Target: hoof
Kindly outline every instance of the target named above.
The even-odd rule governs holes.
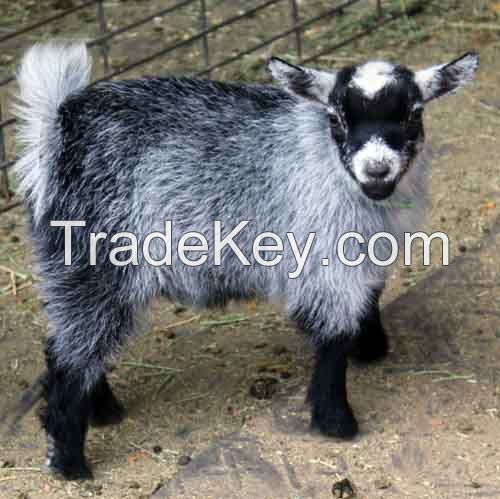
[[[313,413],[311,421],[311,428],[319,430],[324,436],[346,439],[351,439],[355,437],[359,430],[358,424],[350,409],[348,410],[331,409],[319,414],[317,413]]]

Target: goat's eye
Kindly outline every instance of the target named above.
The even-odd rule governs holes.
[[[330,114],[329,117],[330,124],[333,128],[334,127],[340,126],[340,121],[337,115],[333,114]]]
[[[330,125],[332,129],[336,129],[340,131],[344,129],[344,126],[342,121],[340,117],[335,113],[329,113],[329,119]]]
[[[411,112],[409,119],[410,123],[418,123],[422,120],[423,116],[423,109],[421,108],[417,108]]]
[[[328,110],[328,115],[330,127],[331,134],[333,138],[337,141],[343,141],[347,133],[347,129],[342,116],[335,110],[332,108]]]

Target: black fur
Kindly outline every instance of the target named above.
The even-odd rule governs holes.
[[[54,361],[52,343],[49,338],[46,346],[47,374],[42,384],[43,388],[43,395],[48,404],[40,412],[41,423],[49,438],[48,451],[48,465],[55,474],[66,479],[85,479],[93,476],[84,456],[84,446],[90,411],[90,398],[83,388],[84,384],[83,379],[76,372],[72,373],[58,367]]]
[[[469,52],[445,65],[445,66],[440,69],[439,76],[436,81],[437,84],[433,94],[430,100],[435,99],[454,91],[458,87],[461,85],[461,80],[463,76],[457,67],[457,63],[460,63],[463,59],[473,57],[477,58],[478,54],[475,52]]]
[[[389,345],[387,337],[381,321],[379,306],[379,298],[381,293],[377,291],[374,294],[372,305],[364,317],[360,322],[360,329],[353,341],[350,352],[350,356],[356,360],[363,363],[380,360],[387,356]]]
[[[394,81],[389,88],[381,92],[372,99],[367,99],[358,88],[350,84],[357,67],[348,67],[339,72],[335,86],[329,97],[330,104],[339,114],[345,123],[344,130],[349,130],[348,134],[339,127],[335,120],[332,127],[332,134],[339,145],[343,163],[349,171],[352,156],[363,147],[367,140],[371,138],[375,132],[394,150],[404,152],[408,159],[408,165],[417,153],[417,144],[424,139],[422,112],[413,110],[414,105],[423,101],[422,94],[415,82],[413,73],[405,68],[397,66],[394,70]]]
[[[347,359],[347,353],[349,346],[349,340],[338,337],[322,344],[317,347],[315,365],[308,393],[308,400],[311,405],[311,426],[320,430],[324,435],[343,438],[352,438],[358,433],[358,424],[347,399],[346,381]]]
[[[354,336],[350,334],[335,336],[330,341],[319,339],[319,330],[316,334],[311,326],[316,320],[303,311],[293,316],[300,328],[309,332],[316,343],[316,357],[313,373],[308,392],[308,401],[311,406],[311,426],[327,436],[346,438],[353,438],[358,431],[358,425],[347,398],[346,375],[349,355],[359,362],[369,362],[381,359],[387,355],[388,349],[388,341],[380,319],[379,300],[382,290],[374,290],[373,295],[372,305],[360,323],[360,331]]]
[[[351,342],[362,318],[356,356],[369,361],[382,356],[388,349],[376,304],[363,319],[362,315],[373,285],[383,285],[384,271],[368,265],[351,280],[332,266],[324,274],[304,266],[305,274],[289,285],[284,270],[244,268],[228,250],[221,265],[188,268],[177,260],[173,268],[153,269],[140,259],[139,265],[115,266],[108,257],[115,244],[108,238],[98,245],[96,266],[89,263],[90,233],[134,231],[140,238],[173,217],[179,235],[193,230],[212,235],[212,221],[221,220],[226,227],[236,221],[251,220],[255,231],[272,231],[282,235],[294,229],[301,240],[311,229],[318,228],[313,252],[326,257],[340,233],[355,229],[366,235],[392,226],[398,233],[415,222],[419,215],[394,217],[390,207],[369,203],[343,171],[359,165],[351,156],[373,137],[387,143],[407,165],[399,165],[387,183],[392,190],[415,154],[423,132],[421,112],[414,113],[423,98],[410,71],[396,68],[394,78],[369,101],[350,82],[354,68],[343,70],[337,76],[292,66],[277,78],[285,89],[182,78],[150,78],[121,82],[110,81],[85,87],[90,71],[84,43],[74,45],[37,45],[26,54],[20,69],[19,139],[27,147],[17,166],[32,221],[32,234],[51,333],[46,346],[47,373],[41,386],[46,405],[39,415],[49,438],[49,467],[68,479],[92,476],[84,456],[84,442],[89,423],[106,424],[120,420],[124,412],[105,379],[106,360],[121,347],[133,332],[137,315],[159,294],[195,306],[225,303],[226,299],[253,295],[283,299],[303,329],[310,332],[317,347],[316,362],[309,391],[313,425],[329,436],[352,437],[358,428],[346,395],[347,356],[356,350]],[[50,220],[85,220],[88,225],[73,231],[72,268],[64,266],[64,230],[50,226]],[[383,199],[391,193],[375,179],[375,188],[359,184],[368,199]],[[423,173],[415,176],[411,202],[420,203],[417,193],[425,190]],[[254,237],[241,234],[242,249],[251,247]],[[467,81],[473,68],[456,69]],[[332,144],[326,117],[330,115]],[[124,261],[129,256],[122,252],[118,259]],[[381,162],[374,153],[371,163]],[[303,96],[316,102],[303,102]]]
[[[103,426],[120,423],[124,417],[124,410],[123,406],[113,393],[109,385],[105,375],[103,375],[97,383],[90,396],[90,423],[94,426]]]

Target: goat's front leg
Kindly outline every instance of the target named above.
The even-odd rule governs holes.
[[[348,401],[346,385],[347,356],[350,340],[343,337],[335,337],[324,341],[316,347],[316,360],[308,394],[308,400],[311,405],[311,427],[319,429],[324,435],[343,438],[352,438],[358,431],[358,425]]]
[[[90,394],[90,410],[89,419],[91,424],[95,426],[103,426],[120,423],[123,420],[125,412],[123,406],[115,396],[108,382],[105,373],[99,379]]]
[[[291,310],[291,317],[301,329],[310,335],[315,349],[315,362],[307,398],[311,408],[311,427],[328,436],[350,439],[358,433],[358,425],[348,401],[346,384],[347,358],[352,346],[354,332],[356,328],[356,320],[351,320],[352,334],[338,330],[336,324],[332,319],[331,309],[333,301],[325,302],[321,297],[327,294],[319,293],[315,296],[310,295],[311,301],[305,306],[299,306]]]
[[[366,363],[376,361],[382,359],[387,355],[389,348],[388,340],[381,321],[379,305],[379,300],[382,290],[373,291],[369,306],[367,310],[360,321],[359,330],[353,340],[352,349],[349,354],[359,362]]]

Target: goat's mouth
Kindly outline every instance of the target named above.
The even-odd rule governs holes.
[[[360,184],[362,190],[365,195],[372,200],[379,201],[387,199],[388,197],[392,195],[395,189],[396,185],[396,181],[371,181],[369,182],[365,182]]]

